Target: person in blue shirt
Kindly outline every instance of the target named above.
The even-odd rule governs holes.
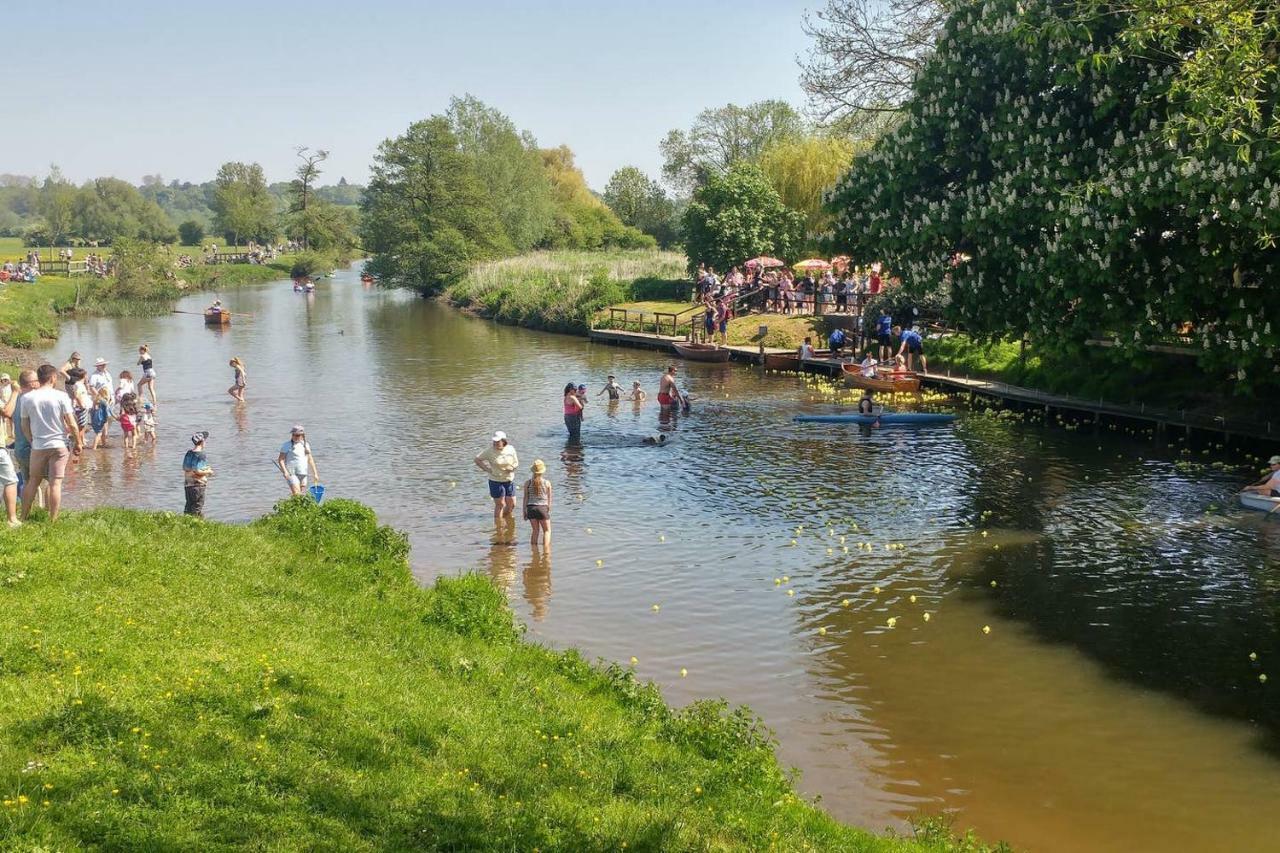
[[[900,338],[900,345],[897,355],[902,356],[905,350],[906,356],[906,366],[909,371],[915,371],[915,359],[919,357],[920,367],[920,372],[927,372],[927,360],[923,352],[923,340],[921,335],[913,329],[902,330],[901,327],[895,326],[892,330],[893,334]]]
[[[892,353],[892,341],[891,337],[892,325],[892,319],[890,315],[886,310],[882,310],[880,317],[877,323],[877,336],[880,350],[879,353],[879,361],[886,362],[890,360]]]
[[[842,351],[847,342],[847,337],[845,331],[841,328],[837,327],[831,333],[829,337],[829,347],[833,357],[838,358],[842,357]]]
[[[207,480],[213,473],[208,461],[205,449],[205,443],[209,436],[209,432],[201,431],[191,435],[192,449],[187,451],[183,460],[183,468],[185,503],[184,513],[199,518],[203,517],[204,504]]]

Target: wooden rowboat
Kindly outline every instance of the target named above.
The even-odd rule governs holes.
[[[730,358],[730,350],[708,344],[672,342],[671,346],[682,358],[693,361],[712,362],[727,362]]]
[[[870,378],[862,376],[860,367],[855,364],[843,364],[842,368],[846,384],[852,387],[871,390],[884,393],[917,393],[920,389],[920,380],[918,374],[914,373],[899,374],[899,378]]]
[[[227,311],[214,311],[206,310],[204,313],[204,321],[206,325],[213,326],[225,326],[231,324],[231,312]]]

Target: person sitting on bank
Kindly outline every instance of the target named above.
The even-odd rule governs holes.
[[[919,332],[909,328],[904,331],[900,326],[894,326],[892,331],[894,335],[899,337],[900,341],[899,349],[897,355],[901,359],[905,350],[906,356],[907,371],[913,371],[915,367],[915,359],[919,358],[921,372],[927,372],[927,361],[923,351],[923,339]]]

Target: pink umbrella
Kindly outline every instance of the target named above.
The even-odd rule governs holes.
[[[759,267],[766,268],[773,268],[785,266],[785,262],[775,258],[765,256],[761,256],[747,261],[744,265],[749,268]]]
[[[825,270],[830,269],[832,265],[828,261],[821,259],[814,258],[801,261],[795,264],[794,268],[800,270]]]

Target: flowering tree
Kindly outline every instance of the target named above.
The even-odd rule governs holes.
[[[1275,348],[1280,342],[1280,289],[1275,284],[1280,228],[1280,144],[1261,133],[1247,149],[1226,137],[1217,140],[1178,133],[1185,105],[1179,55],[1138,49],[1124,51],[1127,14],[1079,16],[1073,4],[1038,0],[988,0],[956,8],[945,27],[934,54],[920,74],[900,126],[855,165],[827,196],[837,222],[827,236],[834,250],[883,259],[917,292],[948,286],[953,316],[981,337],[1016,337],[1027,334],[1046,344],[1077,344],[1089,338],[1112,338],[1123,347],[1138,347],[1190,330],[1206,369],[1229,368],[1247,384],[1276,379]]]

